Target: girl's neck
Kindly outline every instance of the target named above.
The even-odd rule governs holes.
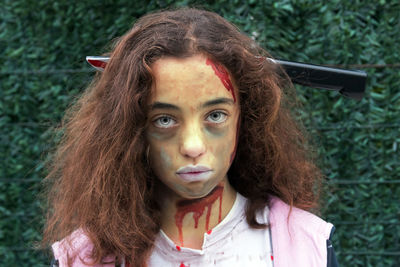
[[[236,191],[230,185],[226,178],[221,183],[214,188],[207,196],[197,199],[182,199],[165,193],[162,199],[161,212],[161,227],[165,234],[177,245],[177,249],[183,246],[197,249],[201,249],[203,243],[204,233],[211,234],[213,228],[224,219],[231,209],[236,197]]]

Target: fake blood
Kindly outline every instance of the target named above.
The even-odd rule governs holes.
[[[223,84],[227,90],[231,92],[234,102],[236,102],[236,98],[234,93],[234,89],[228,73],[226,69],[220,64],[213,62],[211,59],[207,58],[206,63],[206,64],[211,66],[213,69],[215,73],[220,79]]]
[[[193,212],[193,218],[195,221],[195,228],[197,228],[199,219],[203,214],[206,207],[207,207],[206,222],[206,231],[209,231],[209,224],[212,204],[219,198],[219,213],[218,222],[221,222],[222,204],[222,200],[223,186],[217,186],[205,197],[200,199],[190,200],[183,200],[179,201],[176,205],[177,211],[175,215],[175,221],[178,228],[179,234],[179,240],[182,247],[183,245],[183,233],[182,229],[183,219],[187,213]]]
[[[99,60],[88,59],[88,61],[92,66],[100,68],[105,69],[105,68],[107,64],[106,62]]]
[[[182,261],[179,267],[189,267],[187,266],[186,266]]]

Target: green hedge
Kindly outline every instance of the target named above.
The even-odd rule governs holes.
[[[37,195],[40,189],[40,181],[45,175],[43,162],[54,141],[51,128],[58,125],[65,109],[88,84],[93,74],[84,60],[86,55],[98,55],[106,51],[111,41],[128,30],[136,18],[150,11],[175,6],[199,6],[217,12],[237,25],[278,58],[303,62],[351,67],[355,64],[364,66],[369,75],[366,97],[360,102],[342,97],[336,93],[301,87],[296,87],[304,107],[301,117],[314,138],[318,149],[320,164],[327,177],[327,194],[323,217],[336,225],[334,244],[341,266],[400,266],[400,157],[400,76],[399,72],[400,52],[400,4],[398,0],[340,1],[295,0],[257,1],[222,0],[218,1],[161,0],[155,1],[92,1],[0,0],[0,226],[0,266],[47,266],[50,256],[34,249],[35,242],[40,241],[43,215]],[[380,64],[377,68],[369,64]]]

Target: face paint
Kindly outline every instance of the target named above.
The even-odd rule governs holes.
[[[205,197],[200,199],[188,200],[182,200],[176,203],[177,211],[175,215],[176,226],[178,227],[179,237],[179,241],[183,247],[183,234],[182,227],[183,219],[187,213],[193,212],[193,218],[195,222],[195,228],[197,228],[199,219],[203,214],[206,207],[207,207],[206,222],[206,231],[209,231],[209,223],[211,212],[211,208],[214,202],[219,198],[219,213],[218,222],[221,222],[222,200],[223,186],[219,185],[213,189],[210,194]]]
[[[230,157],[230,164],[232,163],[236,154],[237,147],[239,135],[240,125],[240,115],[239,113],[237,124],[236,133],[236,137],[234,149]]]
[[[168,154],[167,154],[163,148],[161,148],[160,151],[160,157],[164,162],[165,166],[170,167],[172,163],[171,160],[171,159]]]
[[[149,161],[157,178],[177,196],[189,199],[201,198],[209,194],[225,177],[229,168],[236,141],[237,121],[240,112],[239,103],[233,99],[234,94],[226,89],[214,70],[208,65],[204,64],[208,59],[200,54],[193,57],[184,59],[168,58],[157,60],[152,66],[155,77],[155,86],[152,92],[152,96],[148,103],[149,108],[148,119],[148,125],[146,129],[146,138],[149,144]],[[209,178],[195,183],[184,179],[176,173],[181,167],[203,165],[213,170]],[[232,85],[228,75],[223,79],[228,86]],[[223,68],[217,72],[228,74]]]
[[[227,136],[230,129],[229,129],[225,127],[223,128],[207,127],[204,129],[206,134],[211,137],[218,138],[223,138]]]
[[[211,59],[207,58],[206,63],[206,64],[211,66],[213,69],[215,73],[220,79],[222,83],[229,92],[231,92],[234,102],[236,102],[236,99],[233,86],[230,79],[229,74],[225,68],[220,64],[213,62]]]
[[[152,137],[152,138],[160,140],[165,139],[165,137],[163,137],[160,133],[152,132],[151,132],[147,134]]]

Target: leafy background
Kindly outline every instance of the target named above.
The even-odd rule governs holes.
[[[33,247],[41,237],[43,215],[37,195],[40,189],[40,182],[46,173],[42,165],[54,142],[53,127],[58,125],[64,111],[87,86],[93,73],[84,60],[85,55],[99,55],[106,51],[111,41],[126,32],[137,18],[149,11],[187,5],[207,8],[220,14],[240,27],[242,31],[253,37],[275,57],[288,60],[363,69],[369,74],[366,95],[362,101],[347,99],[335,93],[297,86],[299,97],[304,106],[301,116],[314,139],[318,149],[320,164],[327,178],[326,187],[328,192],[322,216],[336,225],[334,245],[341,266],[400,266],[400,167],[399,163],[400,135],[400,49],[400,4],[398,0],[389,1],[381,0],[355,1],[335,0],[327,1],[309,0],[249,1],[229,0],[209,1],[171,0],[133,1],[0,0],[0,266],[48,266],[50,255]]]

